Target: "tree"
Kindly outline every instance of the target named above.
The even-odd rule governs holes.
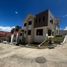
[[[15,28],[12,28],[11,33],[13,34],[15,30]]]
[[[19,26],[14,26],[16,27],[12,29],[11,32],[14,36],[13,39],[15,39],[17,44],[16,45],[22,44],[26,44],[25,43],[24,30]],[[16,38],[15,36],[16,34]],[[15,34],[15,32],[16,32],[16,33]]]
[[[16,26],[15,29],[16,33],[17,32],[22,28],[20,26]]]

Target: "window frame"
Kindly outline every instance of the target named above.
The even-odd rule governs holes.
[[[31,30],[28,30],[28,35],[31,35]]]
[[[41,18],[39,18],[39,24],[41,22]]]
[[[53,24],[53,19],[52,20],[51,18],[50,23]]]
[[[43,23],[45,20],[45,16],[43,16]]]
[[[32,25],[32,21],[28,21],[28,25]]]
[[[28,25],[26,24],[28,23],[24,23],[24,26]]]
[[[39,36],[43,36],[43,29],[37,29],[36,31],[36,35]]]

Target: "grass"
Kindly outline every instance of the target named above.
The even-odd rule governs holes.
[[[49,46],[50,47],[54,45],[52,44],[56,44],[53,46],[57,46],[55,45],[62,43],[64,39],[64,36],[59,35],[55,35],[57,36],[54,36],[54,38],[50,38],[47,40],[46,41],[41,47],[42,48],[47,48]],[[51,39],[52,43],[50,46],[49,42]]]
[[[55,36],[53,39],[54,43],[56,44],[60,44],[62,41],[63,43],[64,37],[65,36]]]
[[[42,47],[39,48],[48,48],[48,46],[50,46],[49,42],[51,39],[52,43],[53,44],[60,44],[62,41],[63,43],[64,37],[65,36],[57,35],[55,36],[53,37],[55,38],[50,38],[46,40],[44,44],[40,46]],[[38,45],[41,43],[32,42],[34,43],[29,44],[29,46],[27,47],[32,48],[38,48]],[[51,46],[52,46],[52,45],[51,44]],[[57,45],[55,45],[55,46],[56,46]]]

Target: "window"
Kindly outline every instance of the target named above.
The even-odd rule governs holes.
[[[35,21],[37,24],[37,19]]]
[[[43,16],[43,23],[45,20],[45,16]]]
[[[43,29],[37,29],[36,31],[36,35],[43,35]]]
[[[49,22],[53,24],[53,20],[49,20],[51,21]]]
[[[31,35],[31,30],[28,30],[28,35]]]
[[[33,24],[32,23],[32,21],[29,21],[29,25]]]
[[[26,26],[26,23],[23,25]]]
[[[41,22],[41,19],[39,17],[39,22]]]

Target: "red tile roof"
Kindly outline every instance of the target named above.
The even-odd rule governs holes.
[[[9,36],[12,34],[9,32],[0,32],[0,37],[4,37]]]

